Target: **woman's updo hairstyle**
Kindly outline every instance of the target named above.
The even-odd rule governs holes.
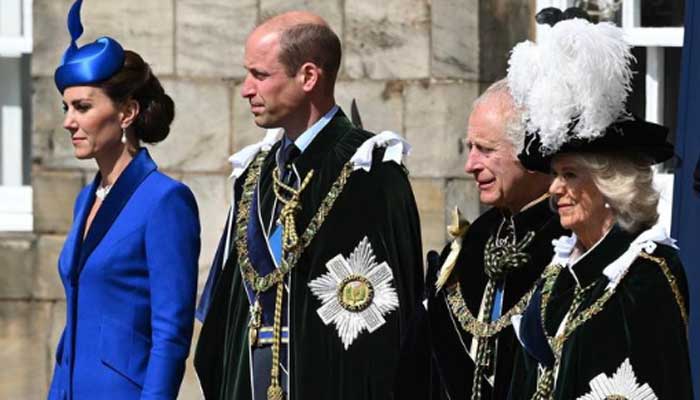
[[[125,50],[125,60],[121,69],[109,79],[99,83],[98,87],[102,88],[110,99],[116,103],[122,103],[130,99],[137,101],[139,105],[139,113],[132,126],[135,136],[141,141],[148,143],[156,143],[162,141],[168,136],[175,112],[173,99],[167,95],[158,79],[153,73],[149,65],[136,52]]]

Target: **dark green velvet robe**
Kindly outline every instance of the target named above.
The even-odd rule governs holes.
[[[383,149],[377,149],[370,173],[359,169],[351,174],[344,189],[313,240],[291,273],[289,324],[290,333],[289,382],[289,399],[297,400],[330,399],[346,400],[373,399],[377,400],[421,398],[420,391],[427,390],[427,373],[420,371],[427,363],[427,352],[417,344],[417,320],[421,319],[423,282],[420,230],[417,209],[405,169],[393,162],[382,162]],[[386,323],[373,333],[363,331],[346,351],[334,325],[324,325],[316,311],[323,303],[309,290],[308,283],[327,272],[325,263],[340,253],[346,258],[366,235],[369,239],[378,263],[386,261],[393,272],[392,286],[396,289],[400,304],[398,308],[385,315]],[[212,302],[201,332],[195,358],[195,365],[206,399],[251,399],[248,335],[249,304],[244,288],[234,249],[215,288]],[[357,149],[371,134],[354,127],[340,110],[294,163],[302,178],[312,168],[316,174],[301,195],[302,209],[295,219],[298,233],[305,229],[343,167]],[[261,205],[272,200],[271,174],[275,164],[274,157],[278,142],[263,163],[260,181]]]
[[[468,351],[472,342],[472,335],[463,329],[447,303],[445,288],[435,294],[434,284],[438,271],[429,269],[426,287],[429,292],[428,305],[431,349],[433,361],[433,397],[437,399],[470,399],[475,365]],[[525,251],[531,256],[529,262],[506,275],[505,282],[502,313],[506,313],[531,289],[544,268],[552,258],[551,240],[567,232],[560,227],[558,216],[551,211],[546,199],[514,216],[517,241],[521,240],[528,231],[535,231],[535,237]],[[492,208],[475,220],[463,237],[462,248],[450,278],[451,282],[459,281],[466,305],[474,316],[478,315],[488,278],[484,271],[484,249],[487,241],[498,229],[504,217],[500,210]],[[495,356],[495,384],[493,388],[484,379],[482,385],[482,399],[504,399],[507,395],[515,351],[518,346],[512,327],[507,327],[491,339],[496,345]],[[443,263],[450,249],[449,244],[442,253],[439,264]]]
[[[628,357],[639,385],[648,384],[660,400],[691,400],[692,396],[686,327],[682,319],[679,305],[661,268],[656,262],[637,257],[631,267],[601,311],[575,330],[563,347],[561,365],[557,376],[554,398],[563,400],[576,399],[590,392],[589,382],[602,372],[610,378]],[[608,235],[572,266],[582,288],[593,284],[577,311],[585,310],[602,295],[610,280],[601,272],[627,249],[636,236],[614,227]],[[544,326],[548,336],[556,332],[572,302],[576,282],[569,270],[562,270],[554,284],[546,311]],[[538,362],[525,350],[520,347],[514,368],[509,399],[530,399],[536,389]],[[677,250],[659,243],[652,255],[664,259],[676,280],[687,311],[687,283]]]

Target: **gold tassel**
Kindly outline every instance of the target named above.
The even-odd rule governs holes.
[[[309,183],[315,171],[310,170],[305,177],[298,190],[283,183],[280,177],[279,171],[277,167],[273,173],[273,188],[275,195],[280,202],[284,204],[279,217],[284,228],[282,240],[283,250],[288,252],[294,249],[298,244],[298,237],[296,232],[295,219],[296,213],[301,210],[300,197],[301,193]],[[282,195],[281,189],[290,194],[289,199]]]
[[[451,250],[440,269],[437,280],[435,284],[437,291],[441,290],[449,279],[452,271],[456,265],[456,262],[462,246],[462,236],[468,229],[470,225],[468,221],[463,217],[458,207],[456,205],[452,213],[452,220],[451,224],[447,226],[447,233],[454,239],[451,243]]]
[[[284,400],[284,394],[279,382],[280,343],[281,341],[281,319],[283,300],[284,282],[280,282],[277,286],[276,298],[274,314],[273,331],[272,356],[271,377],[271,383],[267,390],[267,396],[268,400]]]
[[[463,216],[457,205],[455,206],[452,212],[452,219],[451,223],[447,227],[447,231],[449,235],[453,238],[457,238],[462,236],[467,230],[470,224]]]
[[[314,171],[310,170],[306,175],[298,190],[282,182],[278,168],[273,171],[273,188],[276,198],[284,205],[280,213],[280,221],[283,225],[282,242],[283,255],[295,249],[299,243],[299,239],[296,232],[295,219],[296,213],[301,210],[300,195],[312,179]],[[284,282],[283,280],[277,284],[273,329],[272,360],[270,385],[267,390],[267,400],[284,400],[284,393],[279,381],[279,372],[281,337],[281,317],[283,305]],[[288,196],[283,196],[282,191],[286,192]]]

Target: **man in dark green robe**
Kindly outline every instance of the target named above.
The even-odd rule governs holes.
[[[469,226],[451,227],[455,240],[430,264],[426,281],[429,294],[428,306],[434,374],[433,397],[439,399],[504,399],[507,395],[517,343],[509,317],[523,305],[536,280],[551,258],[551,240],[560,236],[564,231],[549,206],[546,195],[549,179],[548,175],[527,171],[515,157],[522,144],[517,132],[519,118],[504,80],[493,85],[476,101],[469,122],[467,141],[469,150],[466,171],[472,174],[478,186],[482,203],[493,206]]]
[[[428,374],[418,370],[426,365],[427,352],[418,346],[423,283],[420,229],[415,201],[400,157],[406,144],[394,134],[374,135],[354,126],[336,105],[333,96],[333,87],[340,59],[340,44],[337,37],[318,16],[295,12],[272,18],[254,30],[246,44],[246,67],[249,72],[242,90],[260,127],[284,129],[284,138],[275,141],[273,132],[261,143],[245,149],[237,156],[242,160],[234,188],[234,204],[198,311],[204,322],[195,357],[195,365],[206,399],[366,399],[421,398],[420,392],[427,389]],[[271,286],[264,278],[277,274],[281,282]]]

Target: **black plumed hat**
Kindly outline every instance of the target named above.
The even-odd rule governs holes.
[[[647,160],[651,164],[656,164],[670,159],[674,154],[673,146],[667,141],[668,129],[664,126],[649,122],[635,117],[631,119],[614,123],[607,127],[602,135],[590,140],[573,137],[565,142],[556,152],[545,155],[542,151],[542,145],[538,134],[526,133],[524,149],[517,155],[523,166],[529,170],[549,173],[552,159],[555,155],[571,153],[594,153],[617,154],[633,156],[639,159]]]
[[[552,9],[544,9],[537,17],[539,23],[551,26],[536,43],[526,41],[515,45],[509,60],[508,81],[510,92],[521,113],[526,135],[524,146],[518,157],[526,168],[539,171],[549,171],[551,160],[555,155],[565,153],[618,153],[647,160],[651,163],[664,161],[673,156],[673,148],[666,140],[668,128],[631,116],[627,111],[625,105],[631,86],[632,73],[630,64],[633,59],[630,46],[624,39],[621,29],[609,23],[591,23],[583,14],[569,10],[559,14]]]

